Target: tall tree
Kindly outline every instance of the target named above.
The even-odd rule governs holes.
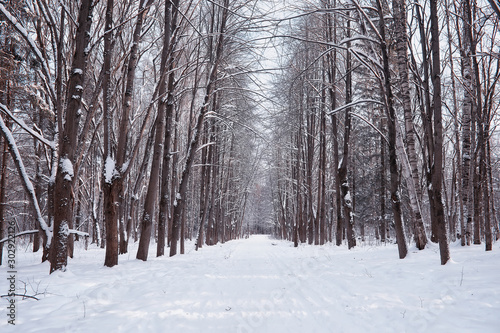
[[[182,215],[186,205],[188,184],[196,151],[198,146],[205,116],[208,111],[209,103],[213,93],[218,75],[218,70],[223,54],[227,21],[229,13],[229,0],[224,0],[221,6],[220,22],[217,33],[217,37],[215,56],[209,73],[209,77],[205,91],[204,101],[200,109],[196,120],[195,127],[191,141],[189,144],[185,163],[182,171],[177,193],[176,193],[173,211],[172,234],[172,240],[170,250],[170,256],[177,254],[177,243]]]
[[[168,62],[170,52],[172,52],[170,43],[172,34],[171,28],[172,10],[172,5],[171,1],[166,1],[165,5],[163,47],[161,55],[160,73],[158,110],[155,125],[155,136],[153,150],[153,156],[147,193],[145,199],[141,222],[141,232],[139,245],[136,258],[146,261],[148,256],[149,247],[153,223],[153,219],[159,188],[159,183],[163,149],[167,102],[168,86],[167,78]]]
[[[64,110],[60,112],[58,119],[60,133],[59,140],[59,160],[54,187],[54,199],[55,209],[53,230],[54,234],[54,240],[51,251],[51,264],[50,271],[65,270],[67,263],[67,251],[70,221],[73,217],[74,193],[74,169],[75,155],[78,144],[78,130],[82,100],[84,77],[87,67],[88,48],[91,36],[90,31],[92,23],[92,13],[95,3],[91,0],[82,0],[79,11],[77,23],[77,30],[74,37],[75,45],[71,68],[71,72],[67,87],[67,103]],[[65,121],[61,120],[63,116]]]
[[[377,5],[379,16],[379,27],[381,52],[383,57],[385,102],[387,117],[389,152],[390,174],[390,187],[392,207],[396,232],[396,238],[398,246],[400,260],[407,256],[407,247],[402,218],[401,203],[399,184],[400,179],[399,172],[396,149],[397,132],[396,125],[396,115],[393,102],[393,97],[391,82],[391,74],[389,66],[389,59],[387,50],[384,17],[381,1],[377,0]]]
[[[415,134],[411,104],[411,96],[409,86],[408,52],[407,51],[408,45],[407,22],[407,9],[406,0],[393,0],[393,6],[394,28],[396,43],[396,51],[399,76],[399,91],[401,98],[404,112],[407,153],[411,168],[410,169],[411,179],[406,180],[414,183],[408,187],[415,188],[415,191],[409,191],[411,205],[414,222],[414,238],[417,248],[421,250],[425,248],[427,241],[421,210],[421,200],[422,196],[419,184],[418,164],[417,155],[415,147]]]
[[[433,128],[433,133],[426,138],[431,141],[429,146],[433,149],[428,152],[430,160],[428,167],[428,191],[431,209],[431,218],[435,220],[440,251],[441,263],[443,265],[449,261],[450,256],[442,194],[443,174],[443,135],[442,112],[441,79],[441,69],[440,52],[438,11],[437,0],[430,0],[431,42],[432,68],[433,102],[433,124],[428,124],[428,128]],[[431,118],[426,120],[431,123]]]

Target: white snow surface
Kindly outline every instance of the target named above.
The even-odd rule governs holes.
[[[366,243],[351,250],[329,244],[322,246],[300,245],[297,249],[289,242],[270,239],[267,235],[247,238],[194,251],[192,242],[187,244],[185,255],[155,258],[155,244],[151,245],[149,261],[145,262],[135,259],[137,244],[130,245],[129,253],[120,256],[119,265],[112,268],[103,267],[104,250],[92,246],[87,252],[78,243],[74,258],[68,261],[67,271],[49,275],[49,263],[39,263],[41,254],[24,251],[30,246],[18,246],[17,269],[17,293],[24,293],[24,281],[28,295],[36,295],[40,300],[16,298],[16,326],[8,325],[6,313],[8,300],[1,297],[0,332],[256,332],[282,333],[297,332],[500,332],[500,289],[498,285],[500,274],[500,242],[495,243],[493,251],[485,252],[483,246],[461,247],[457,242],[451,245],[452,261],[444,266],[440,265],[438,247],[432,244],[422,251],[411,248],[407,259],[399,260],[396,245],[376,246]],[[7,294],[7,268],[0,266],[1,294]]]
[[[61,158],[60,164],[61,170],[62,173],[65,174],[64,179],[70,181],[71,181],[74,175],[74,171],[72,162],[67,158]]]
[[[116,169],[116,163],[114,159],[110,156],[108,155],[107,159],[106,159],[104,172],[105,180],[106,183],[111,184],[113,177],[117,176],[118,174],[117,170]]]

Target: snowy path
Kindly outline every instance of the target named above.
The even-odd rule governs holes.
[[[452,245],[452,262],[444,267],[439,265],[438,249],[432,247],[422,252],[411,252],[406,260],[398,260],[395,246],[372,247],[362,246],[350,251],[330,245],[293,248],[291,243],[273,240],[265,236],[255,236],[249,239],[233,241],[171,258],[152,258],[146,262],[134,260],[135,251],[120,257],[120,265],[111,269],[102,267],[103,250],[78,251],[67,272],[48,275],[49,265],[37,263],[39,256],[29,253],[19,254],[18,287],[24,290],[23,282],[27,283],[27,295],[38,291],[40,300],[18,300],[16,328],[7,326],[6,311],[7,302],[2,298],[0,331],[35,332],[308,332],[500,332],[500,243],[496,243],[493,252],[485,253],[482,246],[466,248]],[[3,266],[0,270],[2,277],[7,274]],[[0,289],[6,290],[4,277]]]

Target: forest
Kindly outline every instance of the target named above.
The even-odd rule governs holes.
[[[438,243],[441,265],[450,261],[450,244],[459,241],[462,247],[481,243],[488,252],[500,236],[499,224],[500,182],[499,91],[496,86],[500,77],[499,1],[320,0],[291,3],[284,1],[214,1],[90,0],[73,1],[26,0],[0,2],[0,164],[0,259],[5,266],[7,244],[24,241],[50,265],[50,273],[66,269],[77,242],[105,249],[104,266],[117,266],[119,255],[127,253],[131,243],[138,244],[136,258],[145,261],[151,256],[185,254],[187,240],[197,249],[257,234],[266,234],[298,244],[347,244],[349,249],[365,242],[397,244],[399,259],[406,256],[410,245],[422,250],[430,243]]]
[[[199,332],[201,326],[212,332],[331,332],[333,328],[348,332],[421,331],[492,332],[498,327],[500,254],[500,86],[500,0],[259,0],[1,0],[0,7],[0,251],[2,325],[24,324],[24,331],[140,331]]]

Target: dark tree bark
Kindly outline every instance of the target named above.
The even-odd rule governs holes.
[[[340,185],[340,179],[337,169],[339,165],[339,151],[337,121],[337,117],[336,113],[332,113],[331,118],[331,131],[333,154],[333,166],[332,171],[334,178],[335,193],[333,197],[335,212],[335,227],[336,245],[339,246],[342,244],[342,233],[343,229],[342,216],[342,209]],[[337,108],[337,95],[336,76],[337,50],[327,53],[328,64],[329,94],[332,111]],[[337,22],[335,14],[327,14],[327,41],[335,43],[337,42],[336,32]],[[327,5],[334,8],[337,5],[335,0],[332,5],[329,0]]]
[[[172,241],[170,249],[170,256],[177,254],[177,242],[183,210],[185,209],[189,178],[192,168],[202,129],[205,115],[208,110],[209,103],[213,93],[217,77],[217,71],[223,54],[224,44],[224,38],[226,30],[226,26],[229,10],[229,0],[224,0],[221,10],[221,14],[218,40],[216,44],[216,51],[205,93],[204,101],[198,115],[192,139],[189,145],[185,164],[181,176],[181,178],[175,200],[173,213],[172,234]]]
[[[7,203],[7,193],[6,193],[8,181],[8,175],[7,171],[8,161],[8,144],[4,137],[0,135],[1,158],[0,181],[0,239],[4,239],[4,230],[6,225],[5,210]],[[0,265],[2,265],[3,253],[3,242],[0,246]],[[10,124],[6,123],[8,129]]]
[[[348,175],[349,147],[350,145],[351,119],[351,108],[347,107],[345,111],[344,128],[344,132],[343,153],[342,160],[338,169],[338,174],[342,199],[344,224],[346,229],[346,236],[349,249],[357,245],[354,230],[353,207],[352,197],[349,186]],[[352,69],[350,49],[351,43],[349,42],[345,45],[347,46],[346,59],[346,70],[345,81],[346,87],[345,96],[346,104],[352,103]],[[347,38],[351,36],[350,29],[350,25],[349,12],[347,12]]]
[[[386,242],[387,233],[386,218],[386,173],[386,168],[385,164],[386,160],[385,154],[386,148],[386,142],[382,136],[380,139],[380,159],[381,163],[380,170],[380,191],[379,195],[380,199],[380,238],[381,242]],[[385,129],[385,118],[383,117],[380,121],[380,129],[383,130]]]
[[[171,17],[172,3],[168,0],[165,5],[164,37],[160,68],[159,101],[157,119],[155,125],[156,129],[155,134],[154,149],[149,182],[141,222],[141,232],[138,250],[136,258],[145,261],[147,260],[150,241],[153,223],[153,217],[155,209],[159,187],[160,171],[161,167],[166,117],[168,87],[167,76],[168,61],[171,50],[171,45],[170,45],[172,33],[171,28]]]
[[[104,165],[103,180],[103,202],[104,217],[106,228],[106,252],[104,265],[108,267],[112,267],[118,264],[118,220],[120,189],[123,180],[116,170],[114,153],[111,146],[112,137],[112,121],[113,115],[111,109],[111,64],[113,52],[112,46],[113,32],[113,14],[114,0],[107,0],[105,19],[104,50],[104,60],[103,69],[104,73],[103,82],[103,99],[104,127],[104,154],[106,161]]]
[[[441,71],[440,56],[439,33],[439,26],[437,4],[437,0],[430,0],[431,41],[432,65],[432,82],[434,91],[433,98],[433,122],[434,136],[427,138],[433,141],[433,163],[428,166],[430,169],[430,180],[428,188],[429,198],[431,206],[431,216],[435,221],[437,228],[441,262],[442,266],[449,261],[450,256],[442,197],[443,169],[443,136],[442,113],[441,88]],[[428,119],[429,123],[432,120]]]
[[[65,121],[64,127],[60,126],[59,147],[59,163],[54,186],[54,198],[55,208],[52,245],[50,259],[51,263],[50,272],[66,269],[67,261],[67,249],[69,230],[73,216],[74,195],[73,191],[74,185],[74,172],[73,165],[78,144],[78,128],[80,117],[78,110],[80,109],[84,82],[84,75],[86,71],[88,54],[86,51],[91,37],[90,30],[92,22],[92,12],[94,4],[92,0],[82,0],[78,18],[78,26],[75,37],[75,48],[68,85],[67,102],[64,113]],[[62,125],[62,118],[58,121]]]
[[[174,70],[175,64],[175,57],[172,51],[169,55],[168,66],[167,95],[166,98],[166,118],[162,170],[160,194],[161,195],[160,200],[158,226],[157,256],[162,256],[164,253],[166,234],[166,226],[169,220],[168,209],[170,184],[170,165],[171,155],[170,146],[172,134],[172,120],[174,109],[174,84],[175,74]],[[172,35],[176,31],[177,23],[179,0],[174,0],[170,7],[171,25],[170,30]],[[171,44],[175,44],[175,41],[171,41]]]

